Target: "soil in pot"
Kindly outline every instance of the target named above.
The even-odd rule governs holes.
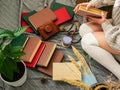
[[[7,78],[3,75],[1,73],[2,78],[7,81],[9,82],[13,82],[18,80],[24,75],[25,69],[24,64],[22,62],[18,62],[17,64],[19,71],[20,72],[14,72],[13,80],[11,80]]]

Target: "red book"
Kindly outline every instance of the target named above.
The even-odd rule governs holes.
[[[67,7],[63,7],[61,8],[60,8],[54,11],[55,16],[56,14],[57,20],[55,22],[56,25],[59,25],[71,19],[71,18],[66,8]]]
[[[45,44],[42,42],[34,57],[31,63],[25,62],[25,63],[27,67],[35,67],[39,58],[41,55],[45,47]]]
[[[21,26],[29,26],[25,21],[23,18],[24,16],[28,14],[28,12],[23,12],[21,16],[22,16],[21,21]],[[29,28],[27,28],[25,32],[34,32],[30,26]]]

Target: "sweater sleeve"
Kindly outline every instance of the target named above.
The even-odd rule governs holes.
[[[120,25],[116,26],[114,26],[109,22],[107,21],[102,24],[103,31],[104,29],[105,36],[107,40],[107,42],[111,48],[116,49],[114,50],[120,51]]]
[[[94,4],[96,8],[99,8],[105,6],[114,5],[115,0],[92,0],[89,2]]]

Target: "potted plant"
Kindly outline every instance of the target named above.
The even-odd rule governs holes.
[[[22,47],[18,46],[13,46],[10,44],[10,40],[11,41],[15,38],[22,34],[27,28],[27,26],[19,28],[18,29],[13,31],[7,30],[5,30],[1,29],[0,32],[0,74],[1,72],[0,76],[3,81],[8,84],[16,87],[19,86],[21,86],[26,80],[26,67],[24,63],[20,58],[21,56],[25,54],[22,50]]]

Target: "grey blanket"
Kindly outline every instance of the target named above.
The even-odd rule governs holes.
[[[73,6],[77,5],[75,4],[75,0],[0,0],[0,28],[14,30],[21,26],[21,13],[25,11],[40,10],[45,6],[48,5],[50,7],[53,2],[57,2],[62,3],[71,6],[75,7]],[[80,89],[76,87],[63,82],[56,82],[52,81],[52,78],[40,72],[30,68],[27,68],[27,80],[23,86],[15,88],[10,86],[9,86],[6,84],[1,80],[0,81],[0,90],[78,90]],[[104,82],[104,81],[108,75],[112,74],[111,73],[99,64],[93,60],[91,58],[91,60],[86,56],[84,54],[85,59],[87,60],[88,64],[90,64],[92,70],[95,76],[99,83],[100,82]],[[66,35],[66,32],[60,32],[50,39],[49,40],[49,41],[53,41],[57,43],[57,49],[61,50],[65,53],[63,61],[69,61],[68,57],[67,56],[68,54],[74,57],[75,57],[71,49],[72,48],[63,48],[60,43],[63,36]],[[81,52],[83,51],[81,47],[80,42],[77,43],[73,45]],[[44,83],[41,82],[41,77],[43,77],[44,75],[47,79],[48,80]],[[82,20],[81,17],[75,18],[77,21],[79,18],[79,20],[82,24]],[[76,38],[79,38],[79,34],[77,32]]]

